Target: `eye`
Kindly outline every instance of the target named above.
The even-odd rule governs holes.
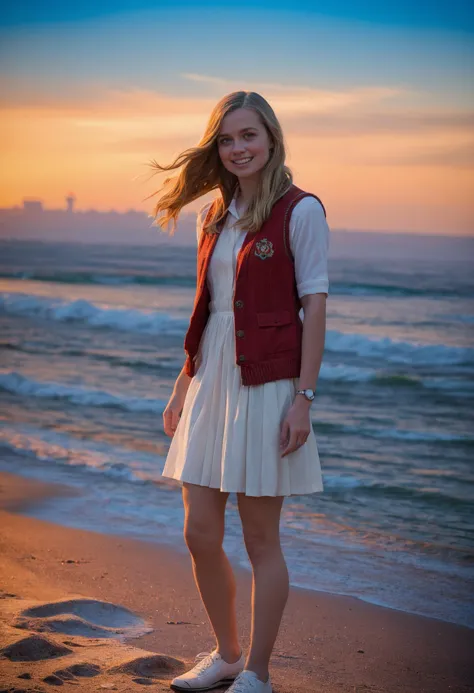
[[[229,138],[222,138],[219,140],[219,144],[226,144],[229,140]]]
[[[250,138],[255,136],[255,133],[245,133],[245,137],[250,137]]]

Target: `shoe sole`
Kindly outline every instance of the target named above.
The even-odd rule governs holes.
[[[232,677],[234,678],[229,678],[223,679],[209,686],[194,688],[188,686],[184,687],[174,684],[170,684],[170,687],[172,690],[188,692],[193,691],[206,691],[214,689],[224,685],[231,684],[233,683],[236,677]]]

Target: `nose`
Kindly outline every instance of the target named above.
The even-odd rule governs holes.
[[[245,151],[245,143],[242,141],[235,140],[233,145],[232,148],[232,154],[239,154]]]

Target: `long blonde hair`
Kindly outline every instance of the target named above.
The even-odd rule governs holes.
[[[173,224],[169,235],[174,234],[179,213],[184,206],[215,189],[219,189],[221,194],[214,202],[212,218],[203,232],[216,232],[216,225],[225,217],[225,213],[238,187],[238,178],[224,167],[219,157],[217,140],[223,118],[229,113],[240,108],[252,109],[257,113],[268,132],[271,148],[269,159],[262,170],[256,192],[245,213],[238,222],[239,226],[251,232],[256,232],[270,215],[273,205],[291,187],[293,180],[292,172],[285,164],[285,149],[282,128],[272,108],[262,96],[255,92],[237,91],[224,96],[215,106],[210,116],[205,132],[197,146],[185,150],[168,166],[159,165],[154,159],[150,164],[155,173],[182,168],[179,174],[164,181],[164,186],[171,185],[170,190],[162,195],[154,207],[154,224],[164,230],[172,219]],[[148,197],[160,194],[162,188]]]

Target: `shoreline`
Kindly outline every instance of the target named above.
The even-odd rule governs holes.
[[[413,615],[474,629],[474,610],[470,611],[469,581],[464,577],[464,612],[453,611],[452,595],[439,580],[440,575],[430,574],[429,565],[411,567],[407,565],[396,573],[374,574],[373,584],[366,578],[378,570],[373,561],[366,561],[364,566],[356,565],[358,585],[350,573],[351,564],[347,559],[347,546],[332,544],[333,560],[326,553],[322,562],[319,549],[329,547],[316,544],[300,545],[300,538],[296,532],[293,537],[282,528],[282,547],[288,564],[291,589],[302,589],[310,592],[357,599],[369,604]],[[141,502],[150,509],[148,520],[154,528],[154,534],[140,526],[131,531],[131,527],[118,518],[119,525],[114,525],[102,510],[102,502],[113,498],[115,491],[112,487],[94,498],[90,494],[91,489],[74,475],[74,468],[60,468],[61,474],[50,474],[51,470],[43,470],[28,466],[29,459],[17,454],[4,452],[2,462],[6,460],[12,462],[6,467],[0,464],[0,473],[15,474],[12,470],[21,464],[20,478],[44,486],[44,499],[36,486],[30,490],[31,499],[18,498],[20,503],[26,504],[25,511],[30,517],[47,521],[61,526],[95,532],[112,537],[126,537],[151,543],[158,547],[171,547],[183,556],[189,556],[181,532],[176,526],[153,521],[153,507],[166,499],[148,494]],[[241,549],[235,550],[239,544],[226,545],[227,535],[224,547],[235,570],[243,570],[248,575],[252,569],[246,557],[242,537],[240,539]],[[313,552],[310,561],[315,579],[306,580],[307,571],[299,572],[292,562],[297,552],[302,557],[304,549]],[[234,512],[226,516],[226,534],[235,537],[235,530],[240,531],[237,508],[234,502]],[[338,549],[345,554],[345,561],[341,566],[337,553]],[[444,594],[444,600],[436,604],[426,599],[435,600],[438,594]],[[345,575],[354,589],[346,588]],[[67,502],[70,496],[73,506],[72,512]],[[397,593],[389,590],[392,585],[396,585]],[[35,510],[35,500],[39,493],[39,499]],[[182,521],[175,516],[171,522]],[[394,564],[394,569],[399,569],[400,565]],[[390,582],[384,583],[384,575]],[[160,493],[159,486],[154,492]],[[410,574],[405,574],[405,570],[410,570]]]
[[[49,690],[48,675],[79,685],[83,691],[106,689],[125,691],[140,690],[146,683],[155,685],[155,690],[169,690],[170,678],[193,665],[197,653],[211,650],[214,645],[211,629],[193,579],[190,559],[167,545],[66,527],[20,514],[34,503],[53,502],[54,497],[71,494],[70,487],[36,481],[2,471],[0,475],[0,537],[3,559],[0,569],[1,585],[1,649],[31,636],[25,659],[18,661],[2,660],[2,684],[22,686],[24,691]],[[363,600],[292,586],[271,661],[271,675],[275,693],[301,693],[308,691],[374,693],[444,693],[447,689],[464,693],[473,689],[474,679],[471,655],[474,644],[474,632],[465,627],[372,604]],[[244,651],[249,645],[251,573],[233,563],[237,586],[237,613]],[[34,661],[30,657],[46,646],[44,640],[69,650],[61,655]],[[89,674],[78,675],[80,664],[88,667]],[[104,627],[103,608],[107,607],[110,616]],[[25,610],[40,606],[33,617]],[[21,674],[30,674],[32,679],[18,679]]]

